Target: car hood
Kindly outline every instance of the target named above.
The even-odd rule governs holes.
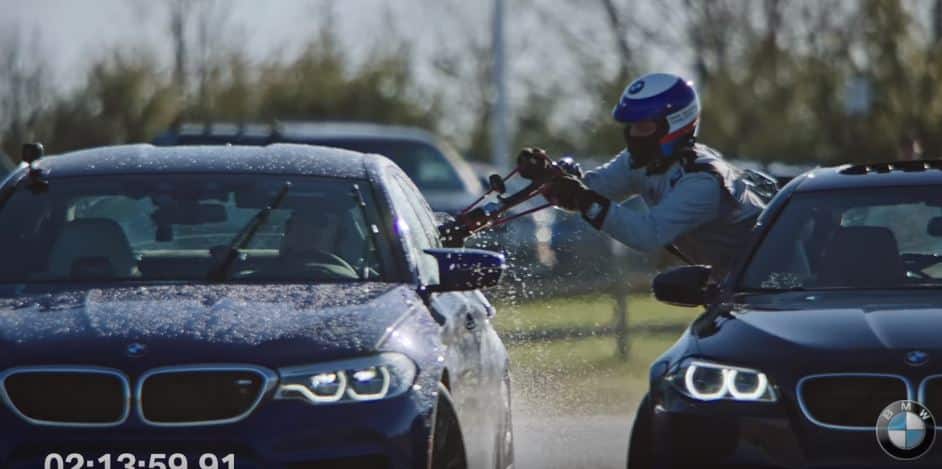
[[[937,331],[942,330],[942,308],[929,305],[879,305],[854,307],[842,306],[816,308],[772,309],[739,306],[716,321],[718,328],[697,337],[697,345],[702,355],[739,363],[791,362],[804,368],[875,369],[897,369],[904,364],[903,359],[906,353],[916,350],[924,351],[942,363],[942,338]]]
[[[33,363],[92,363],[103,366],[125,367],[129,363],[145,367],[184,362],[236,362],[280,366],[368,353],[374,350],[386,332],[402,316],[421,304],[413,290],[406,286],[381,283],[289,285],[238,285],[184,286],[180,285],[77,289],[53,293],[20,295],[0,299],[0,358],[5,366]],[[144,344],[144,353],[134,357],[127,351],[131,343]]]

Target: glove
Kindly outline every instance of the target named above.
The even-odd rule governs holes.
[[[597,229],[601,229],[611,203],[610,200],[598,194],[590,189],[576,176],[568,174],[554,178],[543,191],[544,197],[552,204],[565,210],[582,212],[583,218]]]
[[[557,164],[565,173],[575,176],[581,179],[585,176],[584,175],[580,164],[575,161],[572,157],[567,156],[560,159]]]
[[[527,147],[522,150],[518,155],[517,160],[517,167],[521,176],[526,179],[533,180],[540,180],[548,174],[552,166],[552,161],[544,149]]]
[[[587,207],[592,201],[591,191],[578,177],[571,175],[555,177],[546,187],[543,192],[545,198],[552,204],[565,210],[574,211],[581,211],[583,207]]]

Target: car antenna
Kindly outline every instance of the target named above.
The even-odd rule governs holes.
[[[27,175],[29,182],[28,188],[35,193],[41,193],[48,190],[48,181],[44,178],[45,174],[43,170],[34,166],[35,162],[42,158],[45,154],[43,144],[36,142],[32,143],[23,143],[21,151],[21,160],[27,164],[29,169]]]

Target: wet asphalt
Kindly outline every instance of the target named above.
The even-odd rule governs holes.
[[[515,469],[624,469],[626,464],[628,444],[633,414],[600,415],[586,414],[571,415],[555,410],[547,412],[529,402],[522,396],[515,396],[514,407]]]

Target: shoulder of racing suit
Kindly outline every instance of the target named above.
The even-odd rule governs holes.
[[[724,189],[725,193],[735,200],[740,200],[742,191],[746,190],[756,195],[764,203],[768,203],[778,190],[777,184],[773,178],[761,172],[752,170],[741,170],[725,160],[719,152],[705,145],[697,144],[693,147],[694,155],[686,159],[683,164],[683,172],[688,173],[705,172],[716,177]]]

